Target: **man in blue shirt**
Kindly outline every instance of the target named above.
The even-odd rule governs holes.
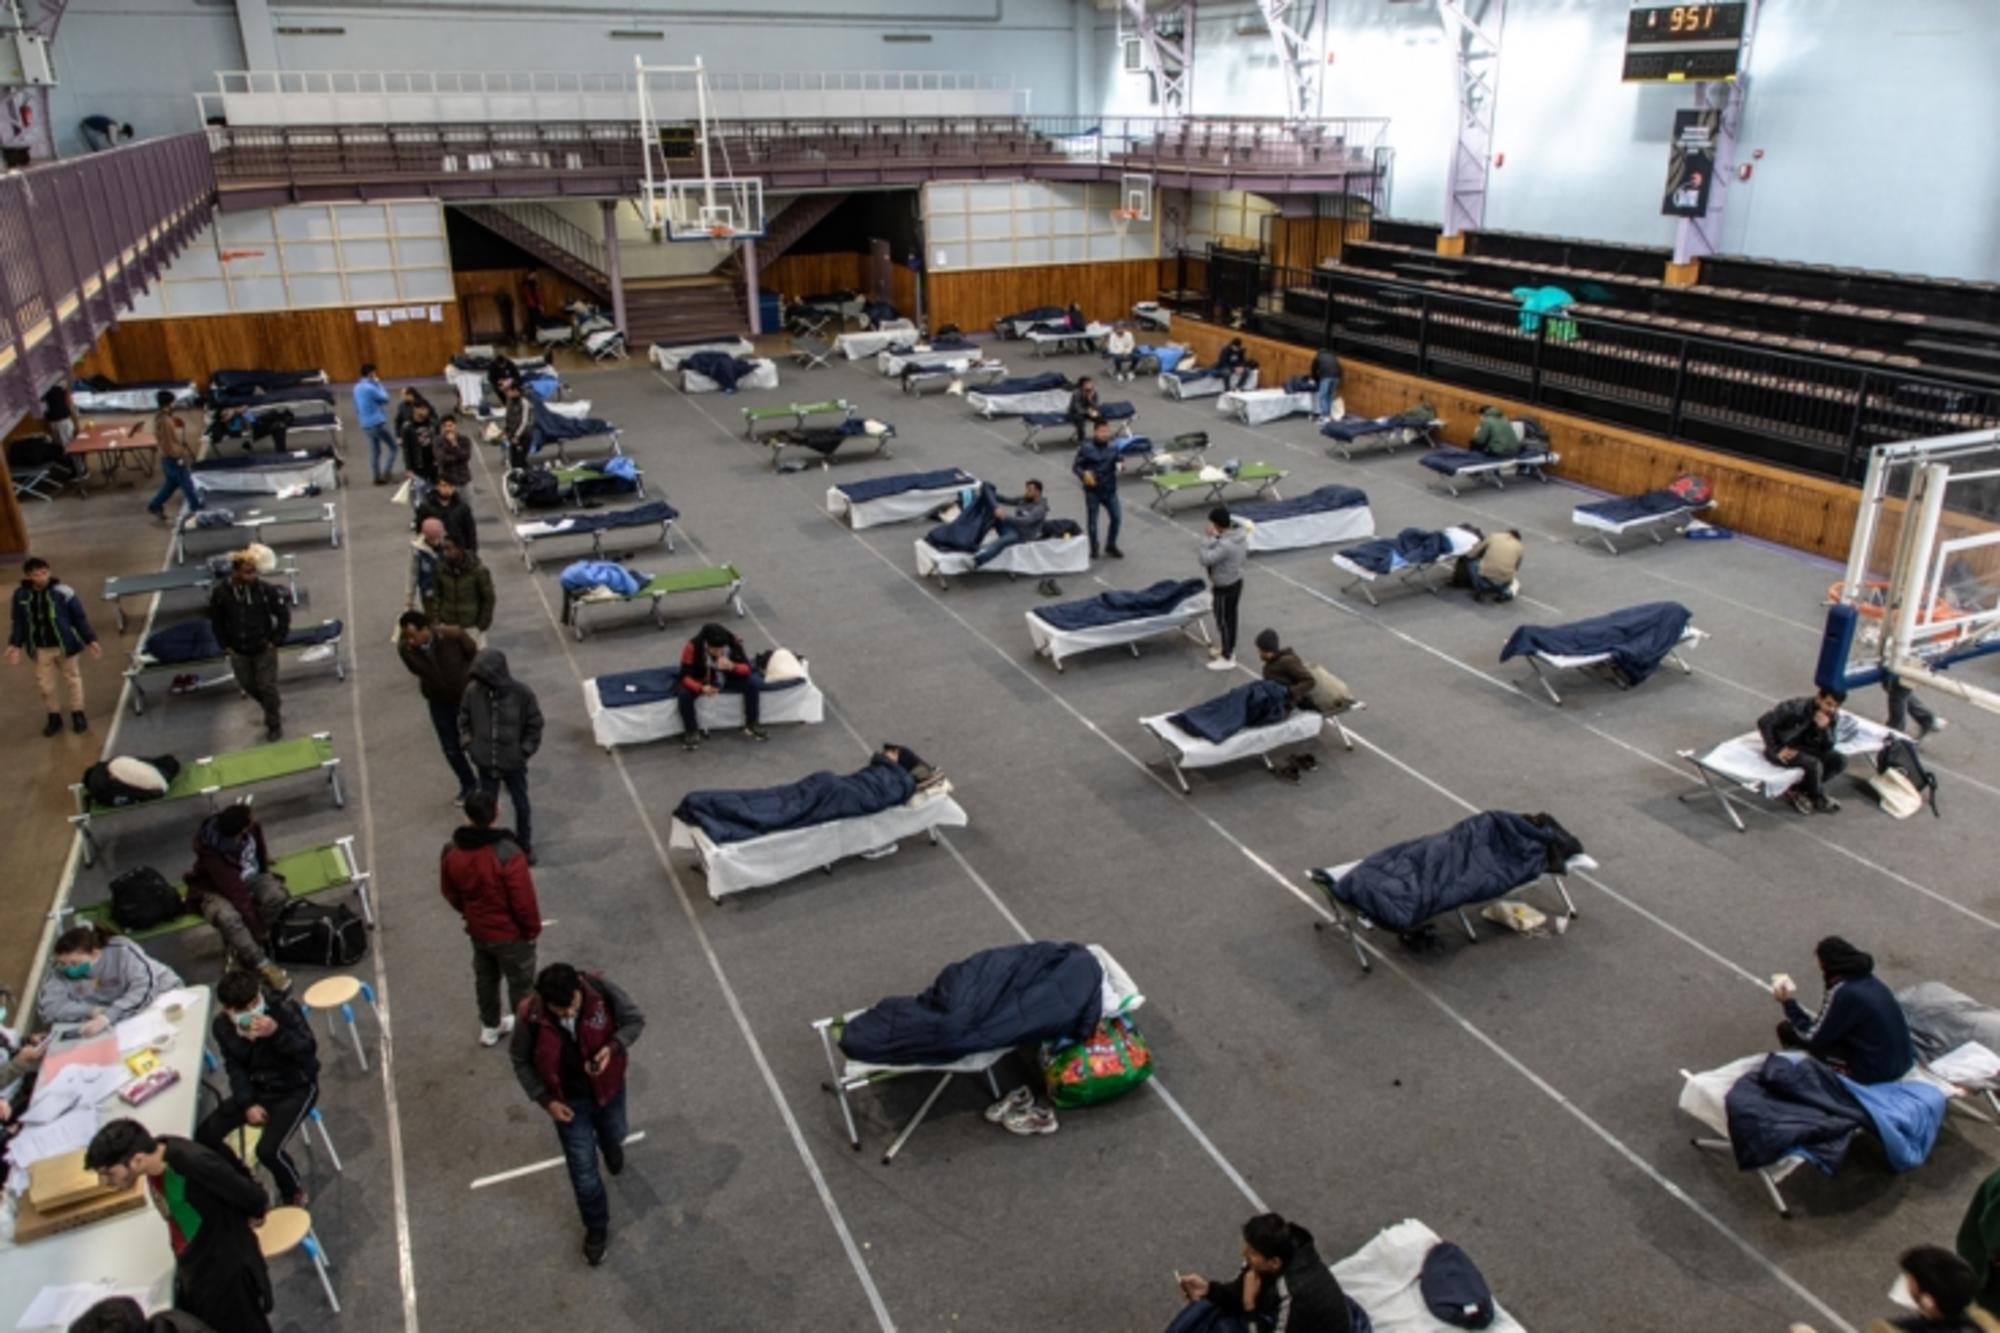
[[[388,480],[395,466],[397,446],[396,439],[390,425],[388,412],[390,397],[373,363],[364,363],[360,369],[360,377],[353,387],[353,401],[359,425],[369,441],[371,469],[375,483],[380,484]]]
[[[1094,424],[1091,439],[1077,450],[1072,467],[1083,488],[1086,511],[1086,527],[1092,559],[1100,554],[1098,519],[1100,508],[1107,512],[1109,524],[1102,553],[1114,558],[1123,558],[1117,543],[1122,524],[1122,509],[1117,489],[1118,451],[1112,443],[1110,423],[1100,420]]]

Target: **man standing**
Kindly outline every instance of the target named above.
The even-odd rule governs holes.
[[[429,402],[420,399],[404,405],[409,409],[409,417],[399,432],[406,478],[412,487],[413,500],[420,497],[438,477],[435,453],[436,427]],[[391,479],[386,471],[377,475],[375,484],[387,484]],[[389,460],[393,468],[394,456],[392,450]]]
[[[34,663],[37,684],[47,715],[43,735],[53,737],[62,730],[61,699],[56,685],[59,674],[67,690],[72,730],[81,735],[88,727],[78,655],[87,650],[94,659],[102,657],[102,650],[77,594],[53,575],[48,561],[31,555],[23,564],[24,577],[12,596],[9,645],[4,656],[8,665],[17,665],[25,653]]]
[[[643,1030],[645,1018],[628,995],[599,974],[581,974],[570,964],[555,964],[541,970],[533,994],[520,1008],[510,1047],[511,1061],[524,1092],[547,1112],[555,1124],[585,1229],[583,1253],[590,1266],[601,1264],[608,1244],[608,1199],[597,1165],[601,1153],[605,1170],[614,1176],[622,1172],[627,1123],[625,1078],[628,1052]]]
[[[359,425],[369,441],[371,469],[376,484],[384,484],[395,467],[397,442],[391,429],[388,411],[391,399],[373,363],[364,363],[360,368],[360,376],[352,389],[352,400]]]
[[[511,470],[520,470],[527,466],[530,453],[530,443],[534,425],[534,404],[524,392],[518,379],[509,379],[501,386],[504,409],[502,425],[502,441],[507,451],[508,465]]]
[[[453,625],[435,625],[422,611],[406,611],[400,619],[399,656],[406,668],[418,679],[441,750],[459,785],[455,802],[463,803],[477,790],[477,780],[463,747],[459,726],[459,712],[478,648],[472,637]]]
[[[1124,558],[1118,544],[1122,521],[1122,509],[1117,489],[1118,454],[1111,442],[1111,425],[1101,420],[1094,424],[1092,438],[1077,450],[1071,469],[1083,486],[1090,554],[1094,560],[1100,553],[1098,519],[1100,508],[1108,514],[1108,530],[1103,553],[1113,558]]]
[[[1341,376],[1340,360],[1331,348],[1322,348],[1315,356],[1312,368],[1312,376],[1316,382],[1316,420],[1323,423],[1331,419],[1333,402],[1338,393]]]
[[[466,751],[479,775],[479,789],[493,795],[504,782],[513,808],[518,842],[530,866],[536,864],[532,834],[527,765],[541,743],[544,720],[535,692],[510,676],[504,653],[484,648],[474,658],[459,713],[459,725]]]
[[[187,904],[220,934],[227,952],[238,966],[255,969],[267,986],[280,993],[290,990],[291,978],[266,954],[270,932],[291,900],[282,880],[270,871],[271,859],[262,828],[248,803],[236,803],[202,821],[193,840],[194,863],[186,875]]]
[[[1802,772],[1802,778],[1783,797],[1801,814],[1838,812],[1839,802],[1825,793],[1825,783],[1845,770],[1845,758],[1836,747],[1836,725],[1845,692],[1821,688],[1812,696],[1784,700],[1760,717],[1757,724],[1767,761]]]
[[[1920,742],[1925,739],[1934,731],[1943,731],[1948,725],[1947,720],[1933,712],[1897,675],[1885,673],[1882,678],[1882,684],[1888,699],[1887,725],[1894,731],[1907,731],[1907,723],[1914,721],[1916,725],[1915,739]]]
[[[302,1207],[308,1202],[303,1180],[284,1149],[287,1141],[300,1130],[317,1100],[319,1063],[315,1038],[299,1005],[281,995],[266,995],[253,973],[232,969],[216,985],[215,997],[223,1011],[213,1017],[211,1034],[228,1079],[230,1096],[198,1124],[196,1142],[219,1154],[230,1152],[228,1137],[246,1124],[262,1130],[255,1151],[256,1159],[272,1176],[284,1205]]]
[[[405,610],[426,608],[435,597],[436,573],[442,559],[442,550],[445,538],[443,522],[437,518],[418,518],[417,536],[412,539],[410,561],[406,581]]]
[[[456,488],[464,488],[471,484],[470,462],[472,457],[471,441],[460,434],[455,417],[447,417],[439,423],[434,449],[438,484],[448,482]]]
[[[256,558],[246,551],[232,556],[231,577],[212,591],[208,614],[218,642],[223,647],[239,687],[262,707],[268,742],[282,737],[281,701],[277,682],[279,647],[289,636],[291,605],[284,591],[259,579]]]
[[[695,705],[700,698],[728,692],[740,693],[744,698],[745,735],[755,740],[769,739],[758,723],[760,680],[741,640],[720,624],[705,624],[683,648],[675,690],[677,707],[683,727],[682,748],[691,751],[699,747],[701,735]]]
[[[440,547],[440,557],[432,578],[432,592],[425,602],[425,609],[436,622],[473,632],[475,640],[490,628],[494,616],[495,596],[491,573],[478,558],[449,537],[444,537]]]
[[[456,829],[441,855],[440,886],[443,897],[460,915],[472,945],[475,998],[481,1025],[480,1046],[491,1047],[515,1029],[515,1015],[529,999],[535,982],[536,942],[542,925],[532,873],[511,829],[497,828],[497,800],[492,794],[477,790],[464,801],[468,823]],[[508,989],[508,1009],[503,1017],[499,1003],[499,987],[503,975]]]
[[[1247,531],[1235,521],[1226,506],[1217,506],[1209,513],[1207,531],[1199,551],[1199,559],[1210,581],[1219,641],[1208,665],[1211,670],[1231,670],[1235,667],[1234,654],[1237,639],[1244,568],[1248,553]]]
[[[122,1191],[143,1180],[154,1205],[166,1220],[175,1257],[174,1306],[227,1333],[268,1333],[272,1294],[268,1274],[254,1231],[269,1209],[264,1189],[238,1160],[181,1137],[155,1136],[135,1119],[117,1119],[99,1128],[86,1150],[84,1164],[107,1188]]]
[[[161,485],[147,505],[147,510],[154,518],[164,521],[166,501],[177,488],[184,494],[186,513],[199,512],[204,505],[193,480],[192,467],[198,457],[195,446],[174,410],[175,396],[171,390],[160,390],[156,395],[156,412],[151,421],[151,428],[158,446],[162,476]],[[136,437],[143,428],[143,424],[135,424],[129,432]]]
[[[52,438],[65,447],[74,439],[76,432],[74,405],[70,386],[67,380],[59,380],[42,396],[43,408],[42,415]]]
[[[442,475],[436,484],[416,507],[415,525],[421,531],[425,519],[437,519],[442,526],[443,533],[468,552],[477,553],[478,541],[476,520],[458,485]]]

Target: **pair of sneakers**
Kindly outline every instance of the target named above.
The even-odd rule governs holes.
[[[515,1027],[515,1018],[512,1014],[502,1017],[497,1027],[490,1028],[482,1026],[479,1041],[481,1046],[489,1048],[496,1045],[504,1038],[511,1034]]]
[[[986,1121],[1000,1125],[1012,1133],[1023,1136],[1054,1134],[1059,1127],[1053,1107],[1038,1104],[1030,1087],[1023,1085],[988,1107],[984,1113]]]
[[[1805,793],[1794,789],[1786,794],[1786,801],[1801,815],[1822,814],[1832,814],[1839,811],[1840,803],[1833,797],[1822,795],[1816,800]]]
[[[699,731],[683,733],[682,742],[683,750],[691,752],[697,750],[706,733]],[[770,735],[758,725],[748,724],[741,729],[744,737],[756,741],[767,741]]]

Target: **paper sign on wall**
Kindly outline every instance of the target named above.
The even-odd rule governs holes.
[[[373,322],[373,312],[364,308],[355,311],[357,323],[364,324],[368,324]]]
[[[386,327],[390,325],[391,321],[390,311],[384,309],[377,309],[375,313],[377,326]]]
[[[947,266],[948,260],[947,251],[940,249],[935,252],[935,256],[933,267],[941,268]]]
[[[443,323],[443,313],[442,306],[438,305],[432,305],[428,307],[428,320],[432,323]]]

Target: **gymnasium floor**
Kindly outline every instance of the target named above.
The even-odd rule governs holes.
[[[1692,1150],[1676,1075],[1766,1048],[1776,1016],[1764,979],[1790,970],[1815,1003],[1811,943],[1836,930],[1872,952],[1891,985],[1936,977],[1989,1002],[2000,912],[1986,831],[2000,814],[2000,720],[1957,706],[1934,746],[1946,818],[1891,822],[1857,792],[1834,819],[1759,813],[1737,834],[1673,755],[1747,729],[1769,701],[1808,689],[1829,565],[1748,541],[1650,545],[1616,558],[1571,544],[1572,488],[1518,483],[1453,499],[1429,492],[1412,451],[1340,464],[1301,419],[1248,431],[1142,383],[1104,386],[1154,438],[1207,428],[1211,455],[1289,466],[1288,495],[1334,480],[1366,489],[1381,533],[1463,519],[1526,533],[1525,598],[1506,608],[1403,592],[1376,610],[1341,595],[1325,548],[1255,558],[1244,597],[1244,639],[1266,625],[1343,676],[1370,705],[1299,787],[1245,765],[1175,790],[1137,717],[1193,704],[1249,677],[1206,672],[1201,648],[1178,638],[1072,660],[1061,676],[1031,656],[1021,613],[1040,602],[1030,581],[963,579],[943,594],[913,575],[914,523],[853,533],[823,513],[828,481],[958,465],[1008,490],[1042,476],[1059,515],[1082,517],[1064,447],[1030,455],[1014,421],[979,422],[956,397],[904,398],[866,362],[784,375],[777,393],[684,398],[637,360],[569,376],[683,514],[678,554],[638,553],[638,570],[726,560],[744,571],[751,648],[780,644],[806,655],[831,707],[824,726],[605,754],[592,742],[579,687],[597,673],[667,663],[708,612],[680,605],[667,632],[608,622],[580,646],[556,626],[558,561],[527,574],[503,520],[494,450],[480,450],[475,504],[501,607],[491,641],[540,695],[550,726],[532,771],[546,930],[540,957],[599,968],[631,990],[650,1018],[632,1062],[630,1166],[612,1185],[614,1240],[604,1269],[588,1271],[555,1139],[497,1051],[478,1049],[464,937],[434,886],[434,858],[458,814],[414,685],[388,647],[406,565],[406,515],[366,482],[360,433],[349,427],[344,546],[298,545],[312,616],[349,620],[350,676],[287,674],[288,730],[334,733],[350,800],[342,812],[305,781],[257,796],[275,851],[353,831],[375,876],[380,929],[362,971],[379,985],[395,1036],[369,1075],[326,1045],[325,1105],[346,1174],[317,1169],[315,1210],[352,1328],[392,1328],[406,1298],[427,1327],[1158,1329],[1177,1309],[1173,1271],[1230,1272],[1241,1219],[1267,1205],[1312,1227],[1329,1259],[1409,1216],[1464,1246],[1528,1328],[1855,1328],[1878,1314],[1901,1247],[1950,1240],[1970,1191],[2000,1158],[2000,1130],[1953,1115],[1925,1167],[1894,1178],[1866,1146],[1836,1180],[1793,1176],[1789,1222],[1730,1163]],[[912,1079],[858,1095],[865,1152],[848,1150],[811,1020],[923,987],[941,966],[978,948],[1030,938],[1101,942],[1137,979],[1160,1076],[1140,1094],[1063,1117],[1055,1136],[1020,1140],[980,1119],[984,1089],[954,1085],[892,1168],[876,1157],[928,1088]],[[1582,915],[1561,938],[1459,937],[1423,957],[1387,945],[1365,976],[1300,877],[1489,807],[1555,813],[1603,865],[1571,885]],[[717,906],[665,843],[669,812],[688,788],[770,785],[820,769],[852,770],[883,740],[905,741],[949,771],[972,827]],[[1630,694],[1578,680],[1558,710],[1495,659],[1510,626],[1680,599],[1711,634],[1690,678],[1669,670]],[[898,426],[895,456],[778,476],[740,433],[739,407],[837,394]],[[119,750],[199,754],[257,739],[255,708],[216,697],[172,700],[122,724]],[[1161,518],[1127,481],[1125,559],[1097,571],[1123,588],[1194,573],[1201,509]],[[186,820],[128,816],[111,864],[183,864]],[[293,1263],[277,1272],[284,1328],[331,1326],[310,1275]],[[211,975],[209,942],[166,955]],[[79,897],[101,896],[103,870],[84,873]]]

